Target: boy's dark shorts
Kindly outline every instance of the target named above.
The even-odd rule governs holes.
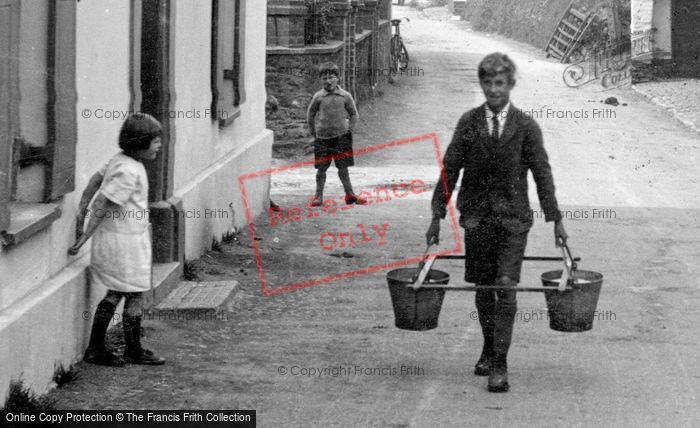
[[[316,163],[315,165],[316,169],[329,167],[333,159],[337,168],[349,167],[354,165],[352,131],[340,136],[327,139],[316,138],[314,142],[314,151]]]
[[[519,283],[523,257],[527,242],[528,231],[520,233],[514,233],[498,224],[497,220],[487,218],[482,220],[477,227],[465,230],[465,281],[481,285],[490,285],[495,283],[496,279],[505,275]]]

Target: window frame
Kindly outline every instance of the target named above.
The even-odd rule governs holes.
[[[233,123],[236,118],[241,114],[240,107],[246,100],[245,87],[244,58],[245,34],[245,0],[222,0],[226,1],[233,1],[233,16],[226,16],[222,11],[219,0],[212,0],[211,49],[211,82],[212,102],[210,107],[212,119],[218,121],[220,127],[225,127]],[[227,22],[227,18],[233,18],[233,32],[233,40],[225,40],[222,28]],[[231,49],[233,60],[231,64],[224,64],[223,59],[226,55],[226,49]],[[225,88],[225,81],[232,81],[232,89]],[[223,92],[231,90],[230,95]],[[226,103],[230,98],[231,104]]]
[[[8,32],[10,40],[9,82],[7,82],[10,102],[7,121],[0,145],[0,221],[0,236],[4,247],[14,245],[46,228],[56,219],[60,217],[60,210],[56,201],[66,194],[75,190],[75,171],[77,128],[76,106],[77,102],[76,77],[76,0],[49,0],[46,34],[47,40],[47,61],[46,66],[47,102],[45,114],[47,133],[45,146],[35,147],[20,137],[19,107],[21,98],[19,74],[20,26],[29,24],[21,22],[21,0],[5,0],[4,4],[10,7],[11,27]],[[13,201],[13,195],[17,185],[15,178],[22,163],[36,161],[46,164],[46,170],[42,203],[26,203]]]

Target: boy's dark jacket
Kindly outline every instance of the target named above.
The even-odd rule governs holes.
[[[446,203],[456,184],[461,168],[464,172],[457,200],[457,207],[461,212],[460,223],[465,228],[475,228],[484,217],[491,217],[514,234],[528,231],[533,224],[533,215],[529,204],[527,174],[528,170],[532,171],[541,205],[546,221],[558,221],[561,217],[555,195],[555,189],[547,154],[544,148],[541,131],[536,122],[511,104],[503,131],[498,141],[491,141],[486,123],[485,106],[481,105],[465,113],[459,120],[451,142],[444,156],[444,174],[437,184],[432,200],[433,215],[442,218],[446,216]],[[444,182],[448,186],[447,199],[444,193]]]

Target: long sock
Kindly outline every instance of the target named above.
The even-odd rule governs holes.
[[[496,301],[495,296],[495,292],[480,290],[476,292],[475,301],[483,336],[483,345],[481,358],[491,358],[492,356],[494,340],[494,321],[495,305]]]
[[[494,359],[493,364],[495,368],[507,369],[507,356],[509,348],[511,344],[515,316],[517,309],[517,303],[515,297],[515,291],[506,291],[498,293],[498,299],[495,306],[494,333]]]
[[[137,356],[141,354],[143,350],[141,343],[141,323],[142,317],[124,314],[123,319],[124,335],[126,347],[125,354]]]
[[[89,343],[89,348],[100,351],[101,350],[105,350],[105,336],[110,323],[115,311],[116,305],[104,299],[98,304],[94,318]]]

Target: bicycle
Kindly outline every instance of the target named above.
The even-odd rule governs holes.
[[[390,48],[391,58],[391,71],[394,75],[399,71],[404,71],[407,69],[409,61],[409,56],[400,34],[400,26],[401,19],[392,19],[391,23],[395,30],[395,34],[392,36]]]

